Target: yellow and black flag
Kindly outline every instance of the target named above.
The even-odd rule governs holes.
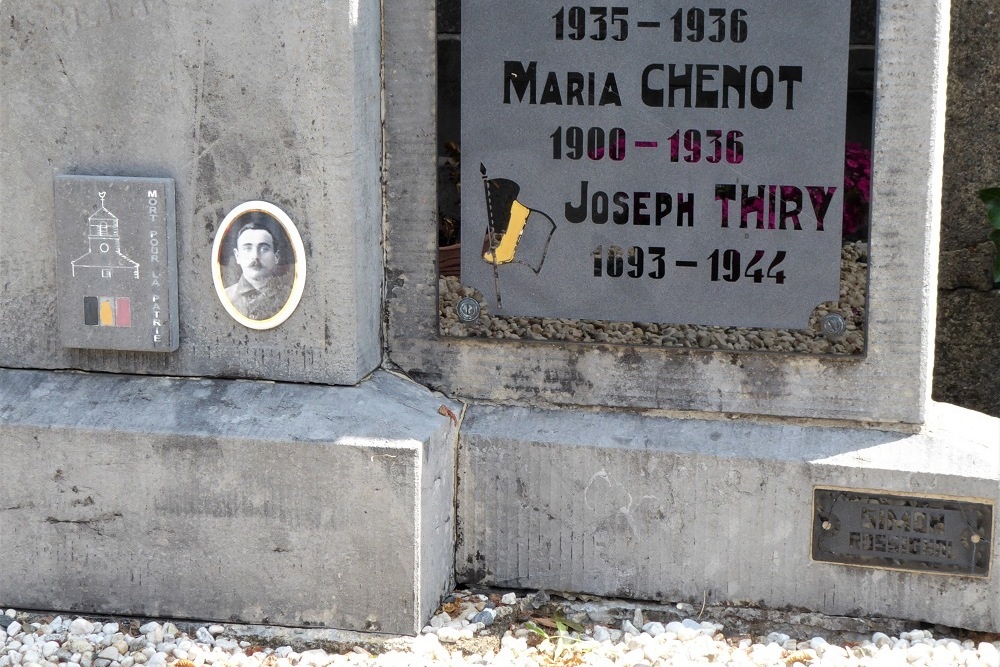
[[[532,269],[536,274],[540,272],[547,252],[549,242],[556,228],[551,218],[543,212],[524,206],[517,198],[521,187],[513,181],[500,178],[488,179],[485,166],[481,163],[480,168],[485,187],[488,225],[482,249],[482,257],[486,262],[495,266],[513,263],[522,264]]]

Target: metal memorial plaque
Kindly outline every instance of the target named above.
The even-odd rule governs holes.
[[[840,281],[850,3],[813,0],[722,1],[705,6],[652,1],[583,6],[552,1],[462,0],[462,283],[483,292],[491,314],[748,327],[804,329],[818,304],[838,300]]]
[[[63,347],[156,352],[170,352],[178,349],[177,285],[174,183],[173,179],[82,176],[55,176],[56,269],[58,296],[58,325],[60,341]]]
[[[812,556],[815,561],[853,565],[985,577],[990,575],[993,516],[993,505],[952,499],[941,499],[817,488],[814,497]]]

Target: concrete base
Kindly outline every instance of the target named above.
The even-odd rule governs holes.
[[[380,371],[356,388],[241,381],[193,380],[0,369],[0,454],[5,480],[0,486],[0,598],[8,607],[244,622],[414,634],[426,621],[452,582],[455,424],[437,411],[443,403],[457,414],[461,407],[405,380]]]
[[[996,506],[1000,498],[1000,420],[945,404],[934,404],[925,432],[912,435],[854,428],[747,421],[743,419],[695,420],[565,410],[553,411],[476,405],[468,408],[459,442],[459,480],[457,578],[461,582],[509,587],[569,591],[639,599],[723,603],[749,602],[775,608],[793,606],[831,614],[883,615],[995,632],[1000,631],[1000,561]],[[827,564],[811,560],[812,496],[816,486],[961,497],[994,504],[991,576],[979,578]]]

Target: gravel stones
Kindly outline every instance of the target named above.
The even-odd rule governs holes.
[[[439,313],[441,333],[446,336],[545,341],[561,341],[743,351],[760,350],[815,354],[856,355],[864,353],[864,340],[868,265],[866,243],[855,242],[842,245],[840,297],[838,301],[821,304],[813,311],[807,330],[757,329],[632,322],[617,322],[490,315],[483,295],[472,288],[463,286],[455,276],[439,278]],[[456,311],[457,303],[464,297],[474,297],[480,304],[483,313],[476,322],[461,324]],[[836,339],[828,339],[821,334],[821,320],[828,314],[841,315],[846,323],[846,330]]]
[[[1000,667],[1000,636],[980,640],[940,638],[927,630],[898,631],[898,637],[878,631],[851,642],[828,641],[822,636],[799,636],[787,627],[762,634],[735,635],[721,622],[680,616],[690,605],[668,610],[676,620],[666,620],[663,609],[633,607],[618,609],[590,601],[579,605],[554,598],[536,608],[532,603],[542,600],[537,593],[524,598],[512,593],[484,595],[462,592],[453,596],[435,615],[436,627],[429,625],[418,637],[393,639],[372,652],[358,644],[334,651],[297,641],[296,645],[264,646],[260,639],[238,634],[233,626],[192,626],[184,633],[172,623],[100,623],[92,620],[11,613],[5,615],[7,632],[0,633],[0,667],[341,667],[452,666],[547,667],[551,665],[607,667],[665,667],[694,664],[772,667],[937,667]],[[582,632],[548,627],[546,621],[585,618]],[[614,627],[592,622],[590,608],[596,617],[618,617]],[[477,620],[485,615],[495,617],[492,626]],[[492,632],[492,644],[482,641]],[[523,624],[533,618],[534,626]]]

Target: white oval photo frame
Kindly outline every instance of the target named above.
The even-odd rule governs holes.
[[[249,201],[234,208],[227,214],[215,236],[211,256],[213,281],[218,298],[230,316],[242,325],[255,330],[265,330],[275,328],[287,320],[297,307],[303,293],[306,276],[306,266],[304,246],[297,228],[287,214],[275,205],[262,201]],[[247,317],[236,308],[226,293],[226,287],[223,282],[222,265],[220,258],[224,243],[232,225],[244,215],[251,212],[261,212],[275,221],[283,230],[291,246],[293,277],[291,290],[285,303],[274,315],[266,319],[258,320]]]

